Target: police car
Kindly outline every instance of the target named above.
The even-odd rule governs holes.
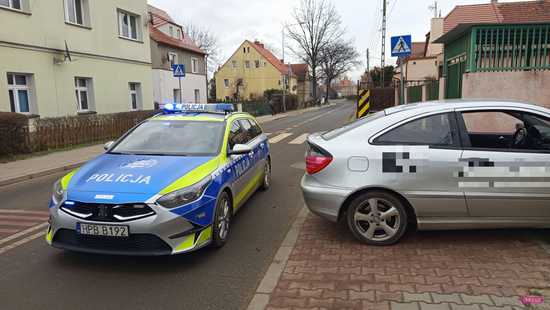
[[[189,252],[207,246],[222,247],[228,239],[233,215],[257,189],[269,189],[271,177],[271,160],[267,138],[254,118],[247,113],[234,113],[232,104],[166,104],[161,113],[137,125],[115,142],[110,142],[105,145],[106,152],[66,175],[55,183],[49,208],[51,217],[50,226],[46,236],[47,243],[57,248],[84,252],[127,255],[165,255]]]

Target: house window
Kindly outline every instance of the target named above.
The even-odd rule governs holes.
[[[243,53],[246,53],[246,47],[243,47]]]
[[[75,77],[75,92],[77,104],[77,108],[78,112],[86,112],[91,110],[91,88],[92,80],[88,78]]]
[[[172,38],[174,35],[174,30],[173,26],[170,25],[169,28],[169,33]]]
[[[130,109],[133,110],[139,110],[142,108],[141,95],[141,84],[139,83],[129,83],[130,99]]]
[[[232,62],[232,66],[233,68],[237,68],[238,64],[236,60],[233,60]]]
[[[30,102],[31,94],[30,81],[32,77],[31,75],[19,74],[10,74],[10,72],[7,76],[8,80],[8,92],[10,103],[11,111],[17,113],[30,113]]]
[[[261,61],[257,60],[255,62],[255,68],[259,68],[260,66],[260,62]]]
[[[0,6],[2,6],[14,9],[21,10],[21,0],[0,0]]]
[[[192,58],[191,61],[192,73],[198,73],[198,59],[194,58]]]
[[[224,86],[225,88],[229,88],[229,79],[224,79]]]
[[[180,89],[173,89],[173,98],[175,103],[180,103],[182,102],[181,91]]]
[[[85,26],[89,26],[89,21],[88,15],[89,17],[88,0],[65,0],[65,19],[68,23],[80,25]]]
[[[246,60],[248,61],[245,61],[245,66],[248,70],[250,67],[250,61]]]
[[[199,89],[195,89],[194,92],[195,99],[195,103],[199,103],[200,101],[200,91]]]
[[[139,36],[139,31],[140,20],[139,16],[123,11],[118,11],[119,23],[119,35],[124,38],[135,40],[138,40]]]
[[[170,64],[170,68],[172,68],[177,62],[177,54],[170,52],[168,55],[169,60]]]
[[[250,53],[250,47],[247,47],[247,53]]]
[[[179,29],[177,29],[177,39],[181,39],[181,30]]]

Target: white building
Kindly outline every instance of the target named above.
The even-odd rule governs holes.
[[[194,103],[207,103],[207,83],[205,59],[206,53],[199,48],[196,45],[183,30],[182,26],[176,24],[166,12],[155,7],[149,5],[150,24],[151,52],[153,73],[153,95],[155,104],[160,104],[170,102],[179,102],[181,97],[183,102]],[[175,64],[185,64],[186,75],[181,81],[181,95],[180,90],[179,79],[173,76],[172,67]]]

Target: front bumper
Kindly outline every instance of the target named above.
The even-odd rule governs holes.
[[[329,187],[318,183],[312,176],[305,174],[301,180],[301,188],[306,205],[311,212],[331,221],[337,222],[340,210],[346,198],[351,194],[352,190],[333,187]]]
[[[212,225],[198,225],[189,221],[183,216],[155,204],[148,204],[155,214],[144,218],[120,222],[88,221],[62,210],[64,203],[50,208],[51,221],[46,240],[53,247],[81,252],[116,255],[148,256],[169,255],[190,252],[208,245],[211,241]],[[76,230],[77,223],[82,223],[106,225],[125,225],[129,227],[129,238],[88,236],[78,234]]]

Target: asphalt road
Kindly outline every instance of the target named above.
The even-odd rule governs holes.
[[[206,248],[190,254],[167,257],[121,257],[71,253],[49,247],[41,237],[0,254],[0,309],[200,309],[241,309],[246,307],[290,226],[303,204],[298,182],[303,174],[304,144],[290,144],[295,139],[306,133],[311,133],[331,129],[344,124],[353,112],[352,102],[343,102],[334,106],[287,117],[264,124],[263,129],[272,138],[283,132],[293,133],[288,138],[271,145],[273,164],[273,177],[271,190],[254,195],[234,218],[230,239],[224,248],[217,250]],[[6,187],[0,187],[0,209],[46,210],[53,182],[62,175],[58,174]]]

